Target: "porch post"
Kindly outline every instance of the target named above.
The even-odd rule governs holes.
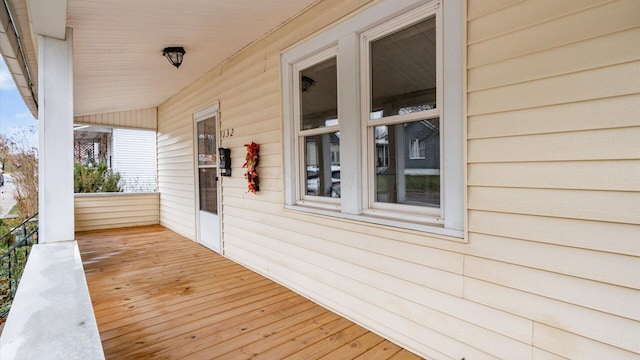
[[[39,84],[38,88],[39,148],[39,243],[47,243],[74,240],[74,199],[73,176],[73,59],[72,54],[73,36],[71,28],[66,28],[66,40],[55,39],[47,36],[38,35],[38,56]]]

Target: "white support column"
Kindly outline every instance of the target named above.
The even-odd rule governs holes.
[[[74,236],[73,145],[73,67],[72,48],[73,42],[72,29],[67,28],[65,41],[38,35],[39,92],[38,96],[39,108],[39,208],[39,243],[45,243],[73,240]]]

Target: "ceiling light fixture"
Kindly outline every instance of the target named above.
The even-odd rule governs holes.
[[[164,49],[163,50],[163,56],[165,56],[169,61],[169,62],[177,68],[179,68],[182,63],[183,59],[183,55],[185,54],[185,51],[183,47],[168,47]]]

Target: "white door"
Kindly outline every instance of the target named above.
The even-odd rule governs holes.
[[[221,239],[221,230],[219,214],[219,200],[220,188],[218,170],[218,158],[217,154],[218,142],[217,132],[218,124],[218,107],[215,105],[194,115],[195,125],[195,135],[197,149],[196,154],[196,185],[197,241],[218,253],[222,252]]]

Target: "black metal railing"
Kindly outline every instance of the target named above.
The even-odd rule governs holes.
[[[38,221],[36,213],[11,230],[0,238],[0,244],[7,244],[8,250],[0,255],[0,322],[2,322],[8,313],[12,302],[18,287],[19,282],[25,267],[31,248],[33,244],[37,244],[38,238]]]

